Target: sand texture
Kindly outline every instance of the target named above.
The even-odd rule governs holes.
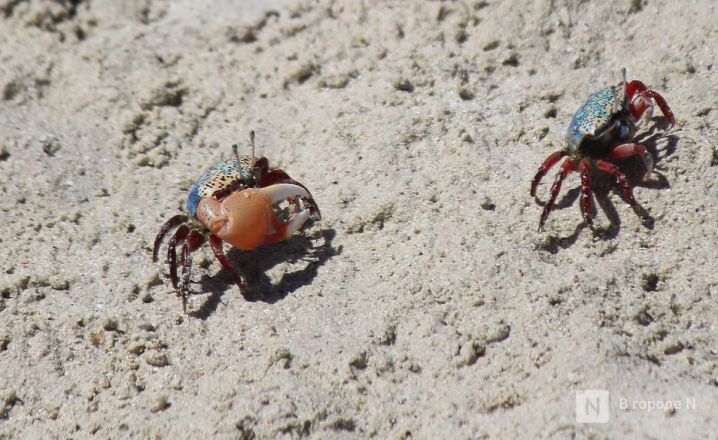
[[[714,0],[528,1],[233,1],[91,0],[83,1],[0,0],[0,438],[257,438],[715,438],[718,407],[718,6]],[[260,300],[247,302],[206,246],[195,253],[188,315],[166,278],[167,266],[151,261],[152,244],[162,223],[185,208],[186,192],[206,168],[230,156],[233,142],[248,154],[248,131],[256,130],[258,153],[311,189],[324,215],[291,240],[249,252],[229,251],[229,258],[245,272]],[[579,208],[580,176],[570,174],[543,232],[536,231],[542,206],[529,195],[529,182],[545,157],[565,145],[564,134],[573,113],[592,92],[621,81],[621,68],[663,94],[677,118],[670,132],[659,110],[636,137],[655,155],[655,171],[648,175],[637,157],[621,162],[646,218],[633,212],[609,177],[595,173],[596,230],[585,227]],[[607,389],[612,398],[609,424],[578,424],[575,411],[576,390]],[[619,409],[620,397],[632,401],[682,401],[684,406],[673,410]],[[554,171],[539,186],[539,200],[547,200]]]

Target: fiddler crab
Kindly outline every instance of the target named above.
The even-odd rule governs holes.
[[[602,89],[594,93],[579,107],[569,124],[566,137],[567,145],[564,149],[551,153],[539,168],[531,184],[530,195],[535,198],[538,185],[547,172],[563,158],[568,157],[562,164],[551,189],[549,201],[545,205],[539,221],[539,230],[541,230],[554,205],[561,188],[562,183],[568,174],[574,171],[580,172],[582,188],[580,206],[584,221],[591,227],[593,219],[593,206],[591,172],[595,169],[613,176],[621,187],[625,200],[635,209],[637,204],[626,176],[618,166],[604,159],[621,160],[638,155],[643,161],[649,175],[652,170],[653,158],[643,145],[628,141],[635,135],[638,128],[651,119],[654,105],[658,106],[668,123],[668,129],[675,124],[675,118],[665,99],[657,92],[652,90],[639,80],[626,81],[626,70],[622,69],[623,81],[615,86]]]
[[[192,259],[191,254],[208,240],[214,255],[226,271],[230,273],[245,298],[249,298],[250,290],[244,275],[234,267],[223,251],[223,242],[245,251],[288,239],[298,231],[308,219],[319,220],[321,216],[318,206],[306,187],[293,179],[281,169],[270,170],[268,160],[264,157],[254,158],[254,132],[250,132],[252,156],[237,154],[237,146],[233,145],[235,158],[223,161],[208,169],[190,189],[187,200],[188,215],[180,214],[171,217],[161,228],[155,239],[152,258],[156,263],[162,241],[169,232],[176,229],[168,244],[166,260],[169,267],[169,277],[177,293],[182,299],[183,309],[186,313]],[[178,264],[182,266],[182,279],[178,278],[177,246],[182,246]],[[280,205],[284,202],[288,202],[288,209],[282,210]]]

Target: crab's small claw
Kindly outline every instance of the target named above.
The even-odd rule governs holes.
[[[668,128],[672,128],[676,122],[675,117],[664,97],[659,93],[651,89],[642,82],[638,80],[633,80],[626,85],[626,93],[630,103],[630,108],[631,112],[636,119],[640,121],[639,125],[645,121],[650,119],[652,115],[653,105],[654,100],[665,117],[668,124]]]

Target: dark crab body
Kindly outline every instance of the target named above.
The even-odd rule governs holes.
[[[654,105],[658,106],[671,127],[675,122],[675,118],[664,98],[640,81],[626,82],[624,70],[624,81],[615,86],[602,89],[594,93],[581,105],[572,118],[567,131],[567,146],[549,156],[539,168],[532,182],[530,193],[535,198],[537,188],[541,180],[551,167],[565,157],[552,188],[549,201],[545,205],[539,223],[540,230],[551,211],[566,176],[573,171],[580,171],[582,184],[581,209],[586,224],[592,225],[593,213],[591,174],[594,169],[611,174],[622,188],[623,194],[628,203],[635,207],[637,204],[626,176],[619,167],[607,160],[621,160],[636,155],[641,156],[649,174],[652,168],[653,158],[643,145],[628,142],[635,134],[638,128],[651,118]]]
[[[248,298],[249,290],[245,277],[233,265],[225,255],[223,249],[223,241],[244,251],[288,239],[309,219],[319,220],[321,216],[318,206],[306,187],[279,169],[270,170],[267,158],[237,155],[234,159],[225,160],[208,169],[189,190],[187,201],[189,215],[179,214],[172,217],[163,225],[156,237],[153,250],[153,261],[157,261],[160,246],[165,236],[172,230],[177,229],[168,244],[166,260],[169,267],[169,277],[177,292],[182,298],[185,311],[189,289],[191,262],[191,253],[208,241],[215,256],[223,267],[231,274],[243,295]],[[283,220],[278,217],[275,206],[285,201],[289,203],[289,217]],[[182,268],[182,280],[178,278],[177,269],[178,265],[177,246],[181,246],[179,264]]]

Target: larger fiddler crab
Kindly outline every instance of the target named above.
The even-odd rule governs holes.
[[[183,309],[186,313],[192,259],[191,254],[208,240],[214,254],[224,269],[231,274],[244,297],[249,298],[250,289],[243,274],[233,266],[223,251],[223,241],[242,250],[251,250],[261,246],[286,240],[299,230],[308,219],[319,220],[321,216],[318,206],[307,188],[280,169],[270,170],[266,157],[254,158],[254,132],[250,132],[252,156],[238,155],[236,145],[233,146],[235,158],[220,162],[205,172],[189,191],[187,202],[188,215],[180,214],[171,217],[161,228],[155,239],[153,251],[153,261],[157,262],[160,245],[168,232],[177,229],[168,244],[166,261],[169,267],[169,277],[178,295],[182,297]],[[281,220],[279,205],[288,201],[288,214]],[[181,246],[179,264],[182,268],[182,279],[178,278],[177,269],[178,265],[177,246]]]
[[[652,171],[653,158],[642,144],[626,142],[636,134],[637,129],[651,118],[655,103],[660,109],[668,123],[669,128],[675,124],[675,118],[666,101],[659,93],[648,88],[643,82],[636,80],[626,82],[626,69],[622,69],[623,81],[616,86],[605,88],[594,93],[581,105],[572,118],[567,131],[567,145],[564,149],[551,153],[539,168],[531,184],[530,195],[535,197],[537,187],[547,171],[563,158],[568,157],[562,164],[551,189],[550,198],[545,205],[539,221],[539,231],[544,224],[554,205],[563,181],[568,174],[574,171],[579,171],[581,175],[581,210],[585,222],[591,227],[593,218],[593,207],[591,173],[593,168],[612,175],[620,186],[626,201],[635,209],[637,205],[631,188],[625,175],[618,166],[604,159],[622,160],[635,155],[641,157],[647,169],[647,175]]]

